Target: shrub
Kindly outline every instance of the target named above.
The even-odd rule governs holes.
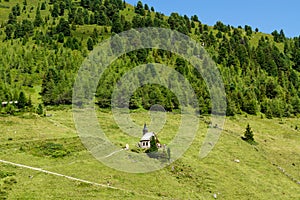
[[[60,158],[65,156],[69,154],[70,152],[64,148],[62,144],[51,143],[47,143],[40,146],[41,153],[42,152],[44,155],[49,156],[55,158]]]

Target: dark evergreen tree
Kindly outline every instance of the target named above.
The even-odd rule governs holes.
[[[93,50],[93,47],[94,43],[92,38],[88,38],[87,42],[87,46],[88,50],[91,50],[89,51]]]
[[[251,36],[253,31],[252,30],[251,26],[245,25],[245,29],[247,36]]]
[[[25,108],[25,107],[27,103],[27,99],[24,92],[22,90],[19,94],[18,103],[17,102],[17,107],[21,109]]]
[[[6,25],[5,29],[6,39],[11,39],[12,37],[13,32],[14,34],[14,26],[11,24],[7,24],[9,25]]]
[[[64,35],[61,31],[58,35],[57,40],[59,43],[64,43]]]
[[[36,113],[41,116],[44,114],[43,108],[42,104],[39,104],[36,110]]]
[[[66,7],[66,3],[64,1],[60,1],[59,4],[59,16],[64,16],[65,11]]]
[[[19,3],[17,3],[17,5],[13,7],[12,6],[12,11],[13,15],[18,16],[22,15],[21,14],[21,9]]]
[[[31,21],[30,21],[26,19],[25,19],[21,22],[23,23],[17,23],[15,26],[14,38],[23,38],[25,35],[30,36],[33,34],[33,27],[34,27]]]
[[[59,5],[56,3],[54,3],[53,8],[51,14],[52,17],[55,18],[59,16]]]
[[[40,10],[46,10],[46,6],[45,2],[42,2]]]
[[[83,12],[84,18],[84,24],[89,24],[89,18],[90,20],[89,14],[87,9],[84,9],[84,14]]]
[[[60,20],[56,28],[56,33],[63,33],[65,37],[66,36],[70,36],[71,35],[71,31],[70,27],[69,22],[64,19],[65,18],[60,18]]]
[[[112,23],[112,27],[111,32],[115,33],[119,33],[123,31],[123,26],[121,22],[121,19],[118,13],[117,13],[113,16]]]
[[[252,130],[251,129],[250,125],[248,124],[246,128],[246,130],[244,134],[244,138],[243,136],[242,139],[250,144],[255,144],[254,135]]]
[[[75,15],[75,19],[74,20],[75,24],[82,25],[84,24],[84,14],[82,8],[78,8]]]
[[[135,13],[140,14],[138,15],[144,16],[145,15],[145,11],[143,5],[144,4],[140,1],[138,1],[137,5],[135,7]]]
[[[44,23],[42,18],[41,15],[39,7],[37,7],[36,14],[34,22],[34,26],[37,27],[39,27]]]
[[[154,153],[158,151],[158,149],[155,137],[153,135],[150,140],[150,147],[151,148],[147,149],[146,153]]]
[[[12,12],[11,14],[10,12],[9,17],[7,24],[15,24],[17,22],[16,15],[15,16]]]

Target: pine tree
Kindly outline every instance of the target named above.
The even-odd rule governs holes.
[[[242,137],[243,140],[251,144],[255,144],[253,131],[251,129],[250,125],[248,124],[246,128],[246,130],[244,134],[244,137]]]
[[[61,18],[58,25],[57,24],[56,31],[58,33],[63,33],[65,37],[66,36],[70,36],[71,35],[71,31],[70,26],[68,21],[67,21],[63,18]]]
[[[53,9],[51,13],[51,16],[55,18],[59,16],[59,6],[56,2],[53,7]]]
[[[62,16],[63,16],[65,11],[66,5],[64,1],[61,1],[59,4],[59,15]]]
[[[17,3],[17,5],[12,8],[12,11],[15,16],[20,16],[21,14],[21,9],[19,3]]]
[[[19,95],[18,102],[17,106],[19,106],[17,107],[21,109],[25,108],[26,104],[27,104],[27,100],[25,95],[23,91],[21,91]]]
[[[12,37],[12,35],[14,31],[14,26],[12,24],[8,24],[5,28],[6,39],[11,39]]]
[[[112,23],[112,27],[111,32],[118,33],[122,32],[123,30],[123,29],[120,16],[118,15],[120,14],[116,14],[113,16]]]
[[[158,151],[158,149],[155,138],[153,135],[150,140],[150,148],[145,152],[148,153],[153,153]]]
[[[40,27],[43,23],[43,20],[41,16],[40,9],[38,8],[37,7],[36,14],[34,22],[34,26],[36,27]]]
[[[143,4],[141,1],[138,1],[137,6],[135,8],[135,13],[140,14],[138,15],[144,16],[145,14],[145,12]]]
[[[94,44],[93,39],[89,37],[87,41],[87,46],[88,50],[91,50],[89,51],[93,50],[93,46]]]
[[[45,2],[42,2],[41,6],[41,10],[46,10],[46,6]]]
[[[15,24],[17,21],[16,14],[15,16],[12,12],[11,14],[10,12],[7,24]]]
[[[39,104],[36,110],[36,113],[39,115],[43,115],[43,111],[44,113],[43,108],[42,104]]]

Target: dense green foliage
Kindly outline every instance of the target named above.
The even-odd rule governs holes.
[[[203,24],[195,14],[191,18],[174,13],[167,17],[139,1],[134,8],[120,0],[82,0],[78,2],[57,0],[52,0],[48,2],[42,2],[38,4],[15,1],[12,7],[6,6],[6,2],[0,3],[8,14],[2,21],[0,32],[1,43],[0,52],[0,101],[11,101],[22,100],[18,106],[10,105],[0,110],[9,113],[16,108],[25,109],[31,106],[28,102],[31,95],[35,96],[40,95],[44,105],[50,105],[71,104],[73,83],[76,73],[82,62],[95,45],[113,34],[139,27],[161,27],[173,29],[188,35],[202,43],[205,48],[217,64],[223,77],[227,95],[227,115],[232,115],[244,112],[251,114],[264,113],[267,118],[278,117],[285,117],[300,114],[299,84],[300,62],[300,37],[286,38],[283,31],[275,31],[270,35],[259,33],[257,27],[254,32],[250,26],[241,27],[237,28],[218,22],[212,27]],[[105,79],[100,80],[96,94],[98,106],[106,108],[110,106],[110,99],[115,83],[129,70],[138,65],[153,62],[165,64],[172,66],[189,80],[199,100],[200,113],[210,113],[211,106],[209,93],[201,76],[191,67],[189,63],[178,56],[161,50],[153,49],[132,52],[123,56],[113,63],[105,73]],[[130,101],[131,109],[142,108],[149,109],[151,105],[159,103],[167,110],[171,111],[179,108],[178,101],[174,94],[165,88],[157,85],[146,85],[135,92]],[[37,107],[40,102],[35,100],[32,105]]]

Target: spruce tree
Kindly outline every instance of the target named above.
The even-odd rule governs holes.
[[[17,107],[21,109],[25,108],[26,104],[27,104],[27,100],[25,95],[23,91],[21,91],[19,95],[18,102],[17,106],[19,106]]]
[[[88,50],[91,50],[89,51],[93,50],[93,46],[94,44],[93,39],[89,37],[87,41],[87,46]]]
[[[36,14],[34,22],[33,22],[35,27],[39,27],[44,23],[42,18],[41,15],[39,7],[38,7],[36,11]]]
[[[244,137],[242,137],[243,140],[251,144],[255,144],[253,131],[251,129],[250,125],[248,124],[246,128],[246,130],[244,134]]]
[[[157,152],[158,150],[158,149],[155,138],[153,135],[150,140],[150,148],[145,152],[148,153]]]
[[[53,7],[53,9],[51,13],[51,15],[54,19],[55,18],[59,16],[59,6],[56,2]]]
[[[43,115],[43,113],[44,113],[42,104],[39,104],[37,108],[36,113],[39,115]]]

